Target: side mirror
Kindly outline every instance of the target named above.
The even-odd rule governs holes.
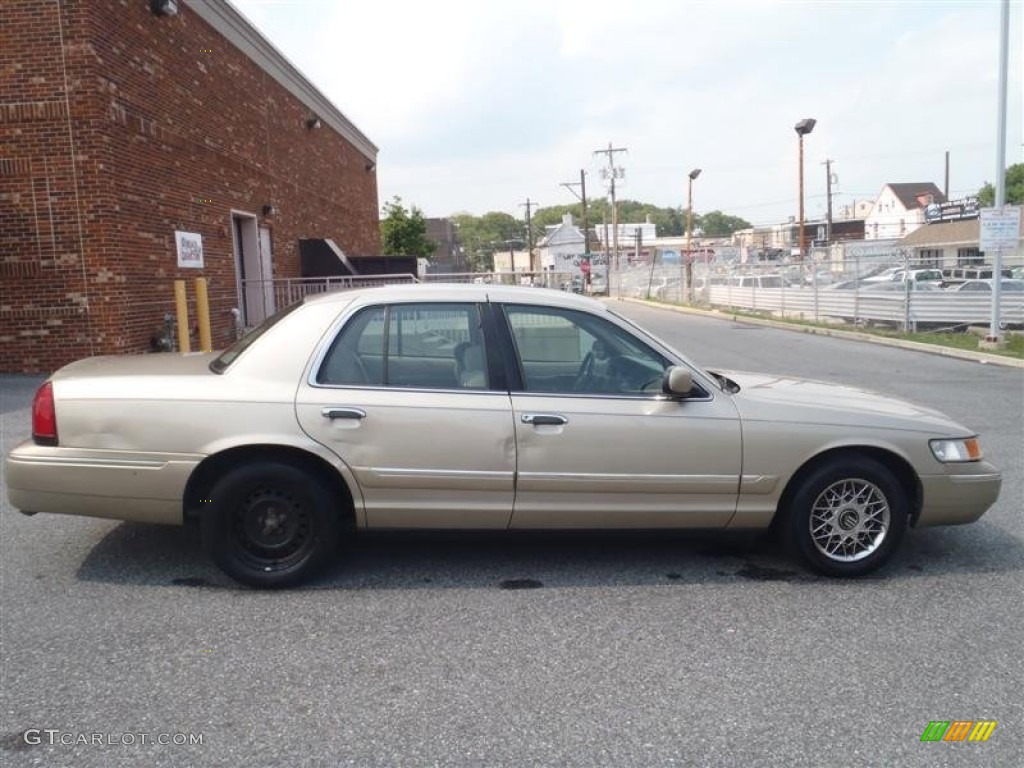
[[[692,388],[693,384],[691,371],[687,368],[676,366],[671,366],[665,371],[662,384],[662,391],[668,395],[678,397],[683,397],[688,395]]]

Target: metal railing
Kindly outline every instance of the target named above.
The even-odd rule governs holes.
[[[250,328],[275,312],[302,300],[308,296],[356,288],[395,284],[406,284],[418,282],[413,274],[391,274],[387,275],[366,275],[297,278],[257,279],[241,280],[240,301],[244,314],[244,324]]]
[[[582,291],[582,280],[577,280],[574,284],[573,273],[548,271],[522,272],[511,272],[436,273],[427,273],[420,278],[420,282],[431,283],[466,283],[544,287],[554,289],[571,291],[576,286]]]
[[[540,272],[441,273],[424,275],[421,279],[409,273],[373,275],[264,279],[249,279],[241,281],[239,301],[243,311],[243,323],[245,327],[253,327],[277,311],[304,299],[308,296],[356,288],[415,283],[469,283],[503,285],[537,286],[569,291],[582,291],[582,281],[574,281],[572,273]]]

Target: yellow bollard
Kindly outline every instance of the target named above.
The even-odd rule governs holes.
[[[200,352],[212,352],[212,342],[209,306],[207,287],[207,281],[205,277],[195,278],[196,302]]]
[[[177,333],[178,339],[179,353],[185,354],[191,352],[190,343],[188,312],[186,297],[186,288],[184,280],[174,280],[174,288],[176,309]]]

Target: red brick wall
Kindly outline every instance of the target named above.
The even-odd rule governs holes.
[[[1,0],[0,5],[0,371],[46,372],[83,355],[143,352],[173,305],[173,279],[191,279],[202,275],[209,280],[215,346],[224,346],[234,337],[230,309],[238,306],[231,211],[253,214],[271,231],[275,277],[298,276],[298,239],[329,236],[350,255],[379,254],[376,176],[366,171],[367,158],[327,125],[311,132],[305,125],[312,111],[219,35],[182,2],[177,17],[156,17],[143,0]],[[203,237],[205,269],[178,269],[174,230],[197,232]],[[263,217],[263,205],[274,205],[275,214]]]

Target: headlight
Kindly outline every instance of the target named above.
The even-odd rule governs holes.
[[[983,456],[978,438],[968,438],[966,439],[943,439],[930,441],[930,448],[935,458],[940,462],[946,463],[951,462],[967,462],[980,460]]]

